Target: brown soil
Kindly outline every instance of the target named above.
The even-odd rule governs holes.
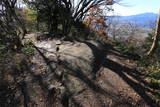
[[[75,81],[80,81],[84,84],[85,88],[82,87],[82,90],[81,90],[76,87],[77,90],[80,90],[78,93],[73,93],[71,88],[66,87],[66,85],[63,81],[63,75],[55,75],[54,69],[57,69],[53,62],[51,63],[47,60],[49,59],[42,55],[44,54],[39,52],[33,57],[32,62],[22,62],[28,66],[22,66],[22,71],[17,69],[18,74],[14,74],[16,79],[16,80],[13,79],[16,83],[14,90],[17,100],[12,100],[11,98],[12,103],[8,106],[2,102],[1,98],[2,98],[4,102],[9,98],[0,97],[0,104],[6,107],[159,107],[159,104],[154,100],[152,96],[153,90],[149,87],[147,82],[144,79],[144,75],[135,69],[136,65],[135,61],[134,61],[127,56],[123,55],[115,48],[110,47],[106,49],[105,58],[101,62],[100,66],[97,65],[99,69],[96,72],[95,78],[91,79],[80,73],[78,75],[74,75],[70,76],[76,78]],[[1,86],[0,90],[4,90]],[[16,102],[18,105],[14,106]],[[6,88],[9,90],[12,88]],[[3,87],[5,88],[5,83]]]
[[[78,104],[82,107],[159,107],[159,103],[158,105],[155,100],[151,99],[153,98],[152,94],[153,92],[151,88],[149,88],[148,83],[143,79],[144,75],[139,72],[135,70],[136,65],[135,61],[126,56],[122,55],[119,51],[114,48],[110,48],[107,52],[106,58],[104,59],[100,69],[97,73],[96,75],[96,79],[91,82],[93,82],[92,86],[79,95],[74,98],[80,102]]]

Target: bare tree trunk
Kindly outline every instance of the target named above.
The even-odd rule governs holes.
[[[160,12],[159,10],[159,14],[157,19],[156,28],[154,39],[151,47],[148,53],[146,54],[149,56],[151,56],[155,51],[158,46],[158,41],[160,34]]]

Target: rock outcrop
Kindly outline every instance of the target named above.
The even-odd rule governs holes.
[[[81,93],[86,89],[90,87],[91,83],[91,81],[95,78],[95,74],[99,67],[101,59],[103,58],[103,47],[100,43],[92,42],[86,42],[82,43],[78,42],[73,43],[71,42],[64,42],[57,40],[54,40],[50,41],[46,41],[36,42],[34,45],[35,50],[35,54],[30,61],[30,64],[28,64],[28,68],[26,70],[26,74],[24,78],[25,85],[27,94],[30,98],[30,100],[28,100],[28,104],[32,105],[36,105],[39,107],[45,107],[53,106],[57,105],[58,107],[61,106],[74,106],[74,103],[73,98]]]

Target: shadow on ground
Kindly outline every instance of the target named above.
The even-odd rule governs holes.
[[[80,68],[74,69],[68,66],[68,63],[64,61],[51,61],[53,60],[48,59],[42,51],[38,47],[34,46],[34,47],[41,57],[49,69],[50,72],[47,71],[45,74],[41,73],[35,73],[32,69],[32,63],[30,62],[23,63],[24,65],[25,66],[20,69],[24,72],[20,75],[22,79],[18,84],[17,89],[21,90],[19,91],[20,94],[18,98],[22,100],[16,103],[20,104],[24,107],[36,107],[34,106],[43,107],[123,107],[142,106],[143,104],[142,103],[146,103],[148,106],[153,107],[158,107],[158,105],[147,92],[152,93],[152,90],[148,87],[147,86],[148,83],[143,80],[140,76],[143,75],[134,69],[130,68],[126,66],[122,66],[119,62],[117,62],[105,57],[109,54],[112,54],[111,51],[113,49],[110,44],[106,45],[104,50],[98,50],[98,48],[94,45],[88,42],[84,42],[92,51],[96,59],[93,66],[93,72],[96,74],[104,71],[100,71],[101,68],[105,68],[110,69],[110,71],[115,73],[120,77],[141,97],[144,102],[140,103],[139,105],[133,105],[131,101],[124,97],[119,96],[115,93],[113,93],[105,88],[105,89],[100,86],[96,81],[98,77],[91,78],[82,71],[81,72]],[[84,85],[86,87],[84,87],[79,91],[74,92],[65,78],[65,76],[70,76],[74,78]],[[50,77],[51,75],[51,80],[48,82],[58,82],[60,85],[56,87],[51,85],[50,83],[46,82],[48,77]],[[58,67],[62,68],[70,72],[62,72],[61,74],[57,74],[56,70],[57,68]],[[113,55],[117,55],[119,57],[123,57],[122,55],[118,54],[117,53]],[[128,75],[132,77],[133,79],[132,79],[128,77]],[[102,54],[97,52],[101,52],[99,51],[103,51]],[[2,101],[1,99],[0,105],[2,105]],[[4,106],[8,107],[11,105],[6,105]],[[137,82],[133,81],[134,78],[134,80],[139,81]],[[54,68],[53,66],[53,62],[54,62]],[[78,84],[77,87],[79,87]],[[1,91],[1,86],[0,89]],[[13,94],[8,94],[11,95]]]

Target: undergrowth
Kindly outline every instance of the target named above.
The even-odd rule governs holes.
[[[147,74],[147,75],[145,79],[145,80],[149,82],[150,87],[152,87],[153,88],[155,92],[154,95],[156,98],[160,99],[160,52],[159,54],[160,50],[160,45],[159,45],[155,52],[152,56],[145,56],[145,52],[144,54],[138,61],[138,69],[143,72]],[[142,50],[143,48],[147,51],[145,51],[146,53],[149,49],[153,41],[152,36],[153,35],[149,34],[142,46]]]
[[[146,54],[150,47],[152,43],[151,36],[150,34],[147,39],[146,37],[146,41],[143,41],[145,42],[141,44],[143,45],[136,46],[135,44],[131,43],[127,43],[123,41],[122,42],[117,41],[114,43],[115,45],[118,49],[123,55],[126,55],[130,57],[137,62],[137,70],[141,72],[146,75],[145,77],[145,81],[147,81],[152,89],[154,89],[154,95],[156,99],[160,99],[160,52],[159,54],[160,50],[160,44],[158,48],[153,55],[149,57],[149,56],[146,55]]]
[[[129,43],[128,43],[121,41],[115,41],[114,44],[118,49],[119,51],[120,49],[120,52],[124,55],[126,55],[130,57],[131,59],[136,60],[140,59],[140,57],[137,52],[137,48],[136,45]]]
[[[25,41],[23,44],[24,47],[23,47],[21,51],[22,51],[22,53],[28,56],[32,56],[34,54],[34,50],[35,50],[32,44],[32,41]]]

